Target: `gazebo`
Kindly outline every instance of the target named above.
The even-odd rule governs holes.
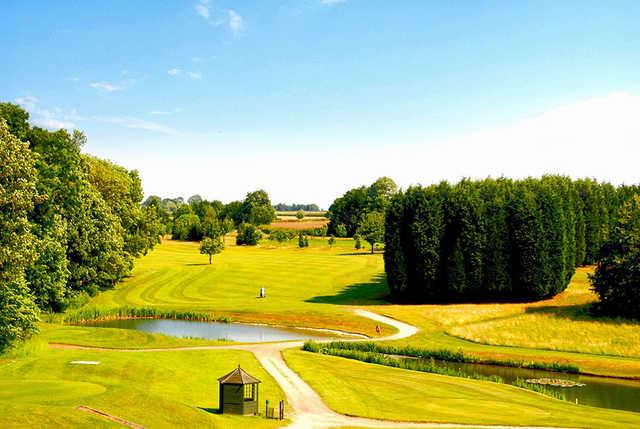
[[[218,379],[220,388],[219,393],[219,402],[220,412],[224,413],[244,415],[254,415],[258,413],[258,385],[261,381],[246,373],[238,364],[238,367],[226,375]]]

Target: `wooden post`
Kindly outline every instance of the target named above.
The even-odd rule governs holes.
[[[279,404],[279,420],[283,420],[284,418],[284,400],[281,400]]]

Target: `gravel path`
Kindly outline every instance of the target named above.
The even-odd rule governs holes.
[[[141,352],[164,352],[194,350],[234,349],[252,352],[264,368],[278,383],[286,394],[289,408],[287,415],[292,423],[286,428],[295,429],[320,429],[344,426],[370,428],[467,428],[490,429],[567,429],[550,427],[458,424],[438,423],[422,423],[402,422],[353,417],[339,414],[328,408],[319,395],[286,364],[281,353],[284,349],[303,346],[303,341],[290,341],[286,342],[257,344],[213,346],[203,346],[147,349],[114,349],[55,343],[51,343],[49,347],[61,349],[92,350],[140,353]],[[409,337],[418,332],[417,327],[362,309],[358,309],[354,311],[359,316],[368,318],[377,322],[395,327],[398,331],[390,336],[366,340],[372,341],[393,340]],[[350,339],[346,341],[364,341],[356,339]]]

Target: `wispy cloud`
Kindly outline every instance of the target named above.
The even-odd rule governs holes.
[[[104,81],[97,81],[99,82],[94,82],[90,84],[91,87],[95,89],[108,92],[112,92],[117,91],[122,89],[122,88],[114,84]]]
[[[147,121],[138,118],[130,117],[108,116],[94,116],[93,119],[99,122],[117,125],[125,128],[138,129],[170,135],[177,135],[178,133],[175,129],[155,122]]]
[[[31,95],[27,95],[27,96],[15,99],[15,102],[25,108],[30,110],[35,109],[36,106],[39,101],[37,97]]]
[[[198,80],[202,79],[202,75],[200,72],[196,72],[190,71],[186,73],[191,80]]]
[[[229,10],[228,12],[229,22],[229,26],[231,30],[235,33],[236,33],[242,30],[244,26],[244,21],[242,17],[237,13],[233,10]]]
[[[123,80],[117,83],[114,83],[106,81],[98,81],[90,83],[89,86],[95,89],[100,93],[105,94],[123,90],[132,86],[136,83],[136,79],[129,79]]]
[[[320,3],[326,5],[333,5],[346,2],[346,0],[320,0]]]
[[[197,4],[195,6],[195,10],[197,14],[204,18],[208,20],[211,16],[211,10],[212,6],[210,0],[199,0]]]
[[[172,68],[167,71],[168,74],[172,76],[176,76],[180,74],[181,74],[182,70],[179,68]]]

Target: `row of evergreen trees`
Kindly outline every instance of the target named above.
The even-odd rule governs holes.
[[[22,339],[34,330],[39,311],[59,311],[78,299],[114,285],[131,271],[134,257],[145,253],[157,243],[163,228],[154,207],[140,207],[143,195],[140,179],[136,171],[129,171],[110,162],[80,153],[86,137],[80,132],[52,131],[30,126],[28,113],[18,106],[10,103],[0,103],[0,273],[0,350],[16,339]]]
[[[549,297],[565,289],[577,266],[595,263],[602,245],[616,223],[620,205],[640,190],[635,187],[618,187],[588,179],[574,181],[562,176],[546,176],[540,179],[511,180],[506,178],[477,181],[464,180],[453,186],[445,182],[427,187],[416,186],[395,195],[387,208],[385,224],[385,267],[391,292],[398,299],[413,301],[491,300],[528,300]]]

